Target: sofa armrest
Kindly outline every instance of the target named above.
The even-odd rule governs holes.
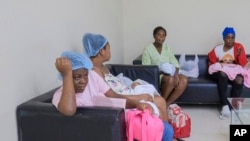
[[[16,110],[18,137],[18,141],[72,141],[70,140],[79,141],[125,141],[126,139],[125,117],[124,113],[124,109],[120,108],[102,107],[92,106],[94,107],[85,107],[77,108],[77,113],[73,116],[65,116],[59,113],[57,109],[52,105],[51,100],[54,93],[56,89],[34,98],[18,106]]]
[[[146,81],[150,83],[155,86],[155,87],[159,92],[159,70],[158,66],[154,65],[138,65],[120,64],[107,64],[106,66],[108,67],[110,72],[114,75],[116,76],[117,75],[120,73],[123,73],[124,76],[128,77],[133,80],[133,81],[137,79],[141,79]]]
[[[136,65],[141,65],[142,63],[142,54],[140,55],[133,60],[133,64]]]

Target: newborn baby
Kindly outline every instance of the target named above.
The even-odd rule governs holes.
[[[226,56],[225,54],[220,62],[227,64],[233,64],[234,62],[234,57],[232,55],[228,54],[226,54]]]
[[[131,85],[131,89],[132,89],[134,94],[148,93],[153,97],[155,95],[160,95],[156,89],[152,84],[150,84],[147,82],[143,80],[139,79],[135,80]]]

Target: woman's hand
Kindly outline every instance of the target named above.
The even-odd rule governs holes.
[[[250,62],[248,62],[244,67],[244,68],[249,69],[250,67]]]
[[[149,105],[151,104],[140,102],[137,104],[137,109],[143,111],[145,111],[145,109],[149,109],[150,113],[151,114],[155,113],[153,112],[153,108]]]
[[[60,57],[62,58],[57,58],[55,64],[55,65],[57,69],[63,76],[72,71],[72,68],[71,63],[68,58],[66,58]]]
[[[177,73],[175,73],[173,77],[174,77],[174,83],[176,84],[174,84],[176,88],[179,84],[179,74]]]
[[[142,94],[138,95],[139,97],[139,101],[142,100],[153,102],[153,97],[151,95],[147,94]]]

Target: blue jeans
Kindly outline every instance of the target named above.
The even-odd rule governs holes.
[[[172,125],[168,123],[165,121],[163,121],[164,128],[163,132],[162,141],[172,141],[174,136],[174,131]]]
[[[172,125],[164,121],[163,122],[164,129],[163,132],[162,141],[173,141],[174,133],[174,131]],[[134,139],[134,141],[139,141],[135,139]]]

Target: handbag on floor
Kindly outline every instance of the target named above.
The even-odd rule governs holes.
[[[181,138],[190,137],[191,127],[191,119],[189,115],[183,111],[181,107],[180,107],[176,104],[171,104],[168,108],[168,114],[170,122],[173,127],[174,131],[174,138]]]
[[[134,139],[140,141],[161,141],[164,128],[163,123],[163,122],[161,119],[154,115],[150,114],[150,112],[147,108],[144,112],[139,110],[131,110],[127,111],[126,116],[127,117],[126,124],[127,141],[134,141]]]

